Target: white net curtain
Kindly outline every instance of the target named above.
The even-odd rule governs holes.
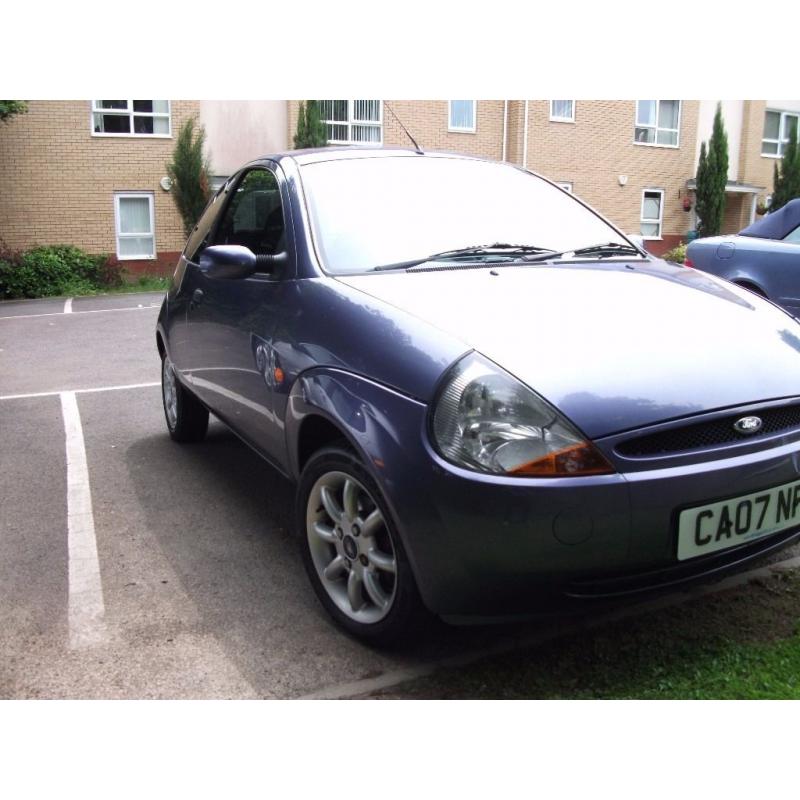
[[[327,125],[329,141],[339,143],[381,143],[381,100],[319,100],[320,115],[322,120]]]

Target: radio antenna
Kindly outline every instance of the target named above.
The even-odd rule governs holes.
[[[412,142],[417,153],[424,156],[424,153],[413,137],[402,122],[397,116],[387,101],[383,101],[385,105],[411,142]]]

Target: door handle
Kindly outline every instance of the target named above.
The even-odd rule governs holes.
[[[202,290],[198,288],[193,291],[192,300],[190,304],[190,308],[193,308],[197,305],[199,305],[203,302],[204,294]]]

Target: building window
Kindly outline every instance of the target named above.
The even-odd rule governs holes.
[[[167,137],[171,136],[170,103],[166,100],[92,100],[92,133],[96,136],[130,136]]]
[[[450,100],[448,103],[448,131],[457,132],[467,132],[472,133],[476,132],[476,100]]]
[[[559,187],[565,191],[571,194],[573,191],[573,186],[572,182],[563,182],[555,181],[555,185]]]
[[[329,143],[338,144],[382,144],[382,102],[378,100],[318,100],[321,120],[326,124]]]
[[[115,212],[117,255],[118,260],[139,259],[152,259],[156,256],[154,229],[154,206],[153,195],[148,193],[115,194]]]
[[[766,156],[781,157],[789,140],[790,133],[798,130],[798,119],[800,115],[794,113],[768,110],[765,115],[765,119],[761,153]]]
[[[663,200],[664,194],[663,190],[645,190],[642,197],[641,216],[641,223],[640,232],[643,238],[648,239],[661,239],[663,215]]]
[[[575,122],[575,100],[550,100],[550,121],[563,122]]]
[[[680,111],[680,100],[638,100],[636,106],[635,137],[635,143],[667,147],[677,147],[679,143]]]

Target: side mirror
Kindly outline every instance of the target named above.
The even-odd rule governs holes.
[[[201,268],[209,278],[220,279],[240,279],[248,277],[257,271],[257,257],[249,248],[239,245],[216,245],[208,247],[202,252],[199,262]]]

